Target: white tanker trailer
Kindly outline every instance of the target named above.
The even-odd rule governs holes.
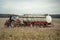
[[[39,17],[27,17],[25,21],[24,22],[25,24],[30,26],[33,25],[31,26],[36,25],[42,26],[40,25],[45,26],[52,26],[52,17],[49,15],[45,16],[44,18],[44,16],[40,17],[42,16]],[[33,19],[35,18],[35,20]],[[31,18],[32,18],[32,19],[31,20]],[[36,19],[37,18],[39,19]],[[42,18],[42,19],[41,20],[41,18]],[[33,21],[32,22],[32,20],[33,20]]]

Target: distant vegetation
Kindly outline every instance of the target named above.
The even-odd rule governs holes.
[[[0,18],[7,18],[11,16],[12,15],[13,16],[17,16],[19,15],[9,14],[0,14]]]
[[[0,14],[0,18],[7,18],[11,15],[14,16],[18,16],[20,15],[8,14]],[[60,18],[60,14],[54,14],[50,16],[54,17],[52,18]],[[44,15],[45,15],[45,14],[44,13]]]
[[[60,14],[55,14],[50,16],[54,17],[52,18],[60,18]]]

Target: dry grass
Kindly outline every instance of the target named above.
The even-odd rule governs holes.
[[[6,19],[4,18],[0,18],[0,40],[60,40],[60,28],[59,30],[60,26],[59,28],[60,24],[59,26],[60,20],[60,19],[53,19],[54,21],[52,22],[56,25],[54,27],[46,28],[33,27],[17,27],[13,28],[9,27],[10,28],[4,28],[4,25],[3,25]]]

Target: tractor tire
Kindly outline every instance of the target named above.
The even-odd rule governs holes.
[[[15,27],[15,21],[12,21],[10,25],[11,27]]]

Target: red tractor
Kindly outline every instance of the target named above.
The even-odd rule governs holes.
[[[21,22],[19,18],[17,17],[19,16],[10,16],[10,18],[6,20],[5,25],[7,27],[13,27],[20,26]]]

